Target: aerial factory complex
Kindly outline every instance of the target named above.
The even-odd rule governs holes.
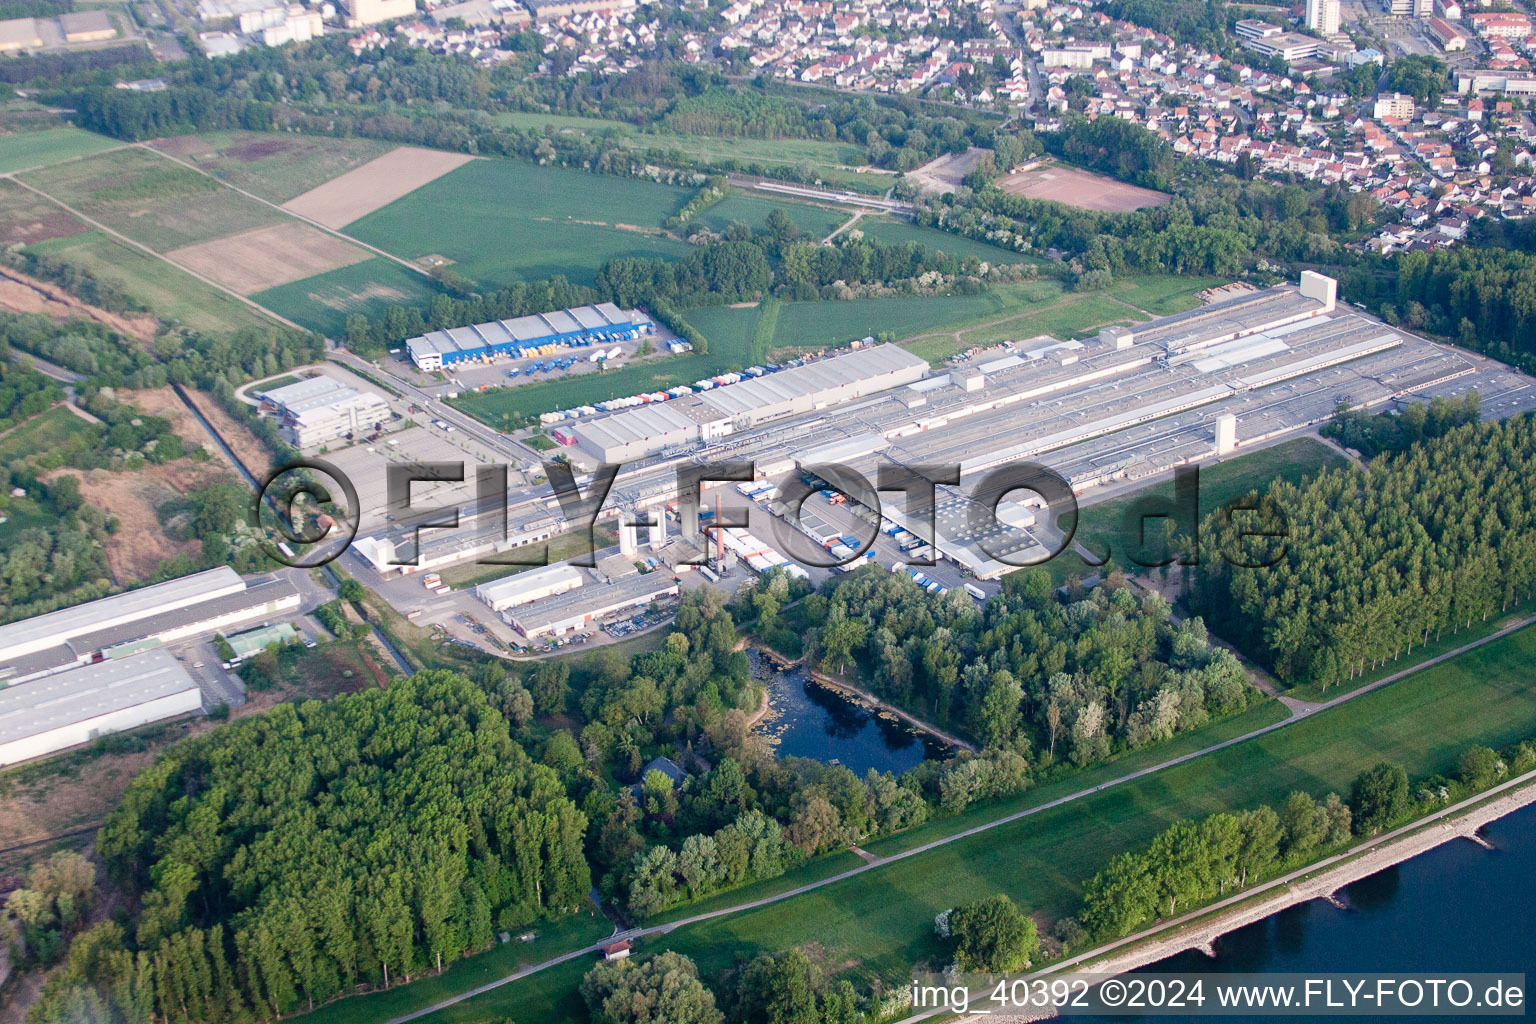
[[[758,479],[771,483],[819,464],[845,463],[873,480],[878,463],[959,465],[963,492],[991,469],[1012,462],[1039,461],[1063,475],[1079,493],[1118,481],[1135,481],[1189,463],[1251,447],[1326,420],[1341,402],[1370,407],[1479,389],[1488,415],[1503,417],[1531,401],[1517,375],[1495,362],[1429,342],[1339,303],[1335,280],[1307,271],[1298,284],[1240,292],[1187,312],[1128,327],[1108,327],[1084,342],[1041,337],[988,349],[938,370],[895,345],[870,345],[664,402],[565,423],[566,452],[580,469],[602,462],[625,464],[604,508],[604,516],[659,515],[677,500],[678,467],[715,460],[752,460]],[[389,565],[397,542],[414,542],[411,528],[401,523],[363,538],[358,548],[380,572],[415,572],[547,540],[567,527],[547,484],[512,492],[503,533],[499,514],[464,515],[455,531],[423,531],[419,565]],[[941,491],[936,518],[936,553],[985,581],[1010,571],[1047,548],[1032,515],[1018,514],[1001,527],[1017,532],[986,545],[1009,556],[1001,562],[984,551],[972,531],[965,498]],[[757,536],[770,536],[766,513],[788,514],[766,488],[758,490]],[[709,557],[724,546],[702,540],[697,524],[679,521],[681,546],[694,544]],[[886,525],[905,525],[893,494],[882,509]],[[543,599],[580,606],[583,590]],[[770,549],[761,564],[783,564]]]

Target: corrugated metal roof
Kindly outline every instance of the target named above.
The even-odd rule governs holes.
[[[103,662],[0,690],[0,743],[7,743],[196,688],[196,684],[169,652],[153,651],[125,659]]]
[[[102,622],[121,617],[147,617],[232,588],[244,588],[243,579],[230,566],[220,566],[213,569],[34,617],[0,627],[0,660],[10,648],[47,639],[59,645],[74,637],[102,628]]]

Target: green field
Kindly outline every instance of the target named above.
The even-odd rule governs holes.
[[[24,174],[19,178],[124,235],[161,252],[284,221],[284,215],[259,202],[220,186],[218,182],[140,148],[126,148]]]
[[[125,243],[95,230],[38,243],[30,248],[76,265],[102,279],[116,282],[124,292],[164,321],[179,323],[198,331],[226,331],[258,326],[271,326],[271,321],[244,303]]]
[[[332,338],[341,338],[347,316],[355,312],[378,318],[394,305],[425,307],[439,287],[428,278],[383,257],[376,257],[346,267],[263,291],[252,296],[253,300],[281,315]]]
[[[49,451],[60,447],[69,439],[84,433],[89,428],[87,423],[63,406],[57,406],[33,417],[17,427],[0,439],[0,463]]]
[[[575,283],[592,283],[597,268],[608,259],[623,256],[682,256],[689,247],[660,234],[660,223],[680,209],[690,196],[689,190],[650,182],[509,160],[475,160],[348,226],[347,233],[395,255],[412,260],[434,254],[454,260],[453,271],[488,288],[562,275]]]
[[[722,231],[733,222],[741,222],[756,230],[762,228],[769,214],[776,209],[783,210],[810,241],[820,241],[848,219],[851,214],[843,210],[831,209],[811,204],[777,200],[736,193],[731,195],[701,212],[695,219],[716,231]]]
[[[1356,773],[1383,760],[1397,761],[1417,775],[1448,771],[1461,751],[1475,742],[1498,746],[1536,734],[1536,679],[1527,667],[1536,659],[1536,630],[1527,629],[1385,688],[1272,733],[1157,773],[768,907],[687,927],[643,944],[645,954],[672,948],[695,959],[705,974],[731,967],[741,956],[815,943],[826,963],[859,965],[845,972],[862,981],[901,983],[914,963],[939,965],[944,952],[931,932],[934,914],[983,893],[1004,892],[1046,922],[1075,910],[1081,883],[1118,852],[1139,847],[1174,820],[1280,801],[1291,790],[1346,792]],[[500,1013],[553,1022],[580,1012],[570,990],[588,965],[581,963],[508,985],[425,1019],[474,1022]],[[910,847],[956,827],[951,819],[867,847],[878,855]],[[1080,776],[1069,783],[1074,790],[1092,782]],[[1033,796],[1044,800],[1047,786]]]
[[[762,139],[726,137],[660,131],[641,132],[632,125],[613,120],[565,115],[512,112],[495,115],[496,123],[528,132],[542,132],[551,127],[562,134],[596,137],[608,134],[630,150],[655,153],[666,163],[674,153],[694,162],[713,163],[725,161],[796,166],[811,169],[823,182],[862,192],[884,192],[895,180],[894,174],[862,173],[847,169],[865,165],[866,156],[864,148],[844,143],[801,139]]]
[[[854,226],[868,237],[894,244],[916,241],[930,249],[962,258],[972,256],[995,265],[1041,262],[1038,258],[1015,252],[933,228],[920,226],[899,220],[863,218]]]
[[[1195,293],[1211,285],[1210,279],[1159,276],[1123,278],[1103,292],[1064,293],[1059,282],[1047,280],[995,287],[992,292],[1005,298],[989,315],[973,317],[968,321],[944,326],[941,332],[907,339],[905,347],[937,364],[970,347],[982,347],[1044,335],[1066,340],[1110,324],[1128,324],[1198,306]]]
[[[1046,279],[995,286],[978,295],[797,302],[783,302],[768,322],[758,307],[706,307],[685,312],[686,319],[710,340],[709,352],[643,363],[600,374],[588,374],[470,394],[454,400],[457,407],[494,427],[506,429],[528,416],[672,386],[772,359],[843,346],[856,339],[890,331],[912,351],[937,363],[968,346],[1049,333],[1064,339],[1109,322],[1133,322],[1147,317],[1105,293],[1063,294],[1059,281]],[[1128,279],[1116,286],[1125,290],[1148,289],[1172,302],[1204,285],[1175,279]],[[259,301],[304,323],[302,309],[289,303],[275,304],[268,298],[309,284],[302,282],[258,295]]]
[[[40,167],[94,154],[123,145],[120,141],[72,127],[56,127],[35,131],[21,132],[0,136],[0,173],[11,173],[30,168]]]
[[[228,131],[158,140],[155,147],[216,176],[231,185],[275,203],[283,203],[307,191],[395,148],[395,144],[366,138],[332,138],[283,133]]]

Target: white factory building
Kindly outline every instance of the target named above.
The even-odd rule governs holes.
[[[153,651],[133,657],[100,662],[29,683],[0,690],[0,766],[39,757],[110,734],[199,710],[202,702],[199,687],[172,655],[163,651]]]
[[[928,373],[928,362],[895,345],[876,345],[662,403],[655,403],[580,423],[575,429],[580,448],[608,463],[632,462],[688,443],[707,442],[785,416],[807,413],[855,400],[920,380]]]
[[[315,448],[335,440],[379,432],[394,416],[387,402],[380,396],[363,391],[325,375],[316,376],[270,390],[253,392],[262,400],[264,406],[280,415],[280,435],[297,449]]]
[[[477,586],[475,595],[493,611],[500,613],[513,608],[576,589],[583,584],[584,578],[579,569],[569,565],[561,564],[521,572],[506,578]]]
[[[0,626],[0,765],[42,756],[101,736],[198,710],[202,706],[199,687],[163,645],[266,619],[299,608],[301,596],[291,583],[277,575],[245,579],[225,566]]]
[[[678,595],[680,588],[678,580],[667,572],[653,572],[622,577],[609,583],[586,586],[510,608],[503,613],[503,618],[529,641],[544,636],[563,636],[625,612],[643,609],[649,605]]]
[[[291,584],[277,576],[244,579],[230,567],[225,566],[0,626],[0,682],[14,684],[68,670],[87,663],[124,657],[141,651],[298,608],[301,596]]]

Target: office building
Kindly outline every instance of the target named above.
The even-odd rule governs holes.
[[[325,375],[319,375],[281,387],[253,392],[262,400],[264,406],[280,415],[280,432],[284,439],[298,448],[314,448],[334,440],[355,438],[378,432],[392,419],[393,414],[387,402],[380,396],[363,391]]]

